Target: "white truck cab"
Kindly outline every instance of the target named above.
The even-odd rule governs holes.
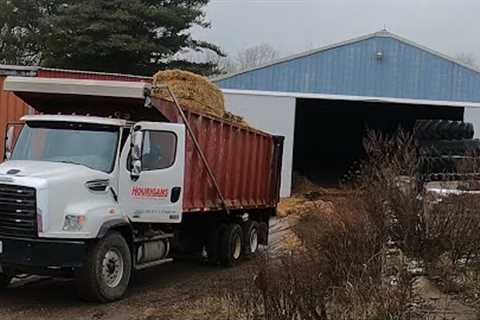
[[[141,122],[134,124],[123,120],[82,116],[54,115],[32,115],[21,118],[25,123],[8,162],[0,163],[0,181],[8,181],[19,185],[37,187],[37,206],[40,212],[49,212],[48,215],[39,215],[41,229],[37,230],[40,238],[96,238],[103,224],[115,221],[153,222],[158,223],[176,223],[181,221],[182,209],[182,200],[178,192],[175,203],[166,198],[174,188],[181,190],[183,183],[183,171],[185,135],[184,126],[178,124]],[[136,128],[143,138],[143,167],[142,174],[132,179],[129,160],[131,139],[129,134]]]

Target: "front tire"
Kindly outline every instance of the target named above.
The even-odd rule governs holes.
[[[223,231],[220,237],[220,246],[219,255],[220,261],[222,265],[227,267],[231,267],[238,263],[242,257],[244,240],[243,237],[243,231],[239,224],[229,224]]]
[[[127,243],[123,236],[117,232],[111,232],[92,246],[89,252],[87,260],[85,265],[77,278],[80,296],[85,300],[99,302],[111,302],[121,299],[125,294],[129,285],[132,269],[132,265],[131,254]]]

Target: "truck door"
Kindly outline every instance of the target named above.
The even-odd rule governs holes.
[[[119,203],[133,222],[170,223],[181,223],[183,194],[185,147],[185,125],[177,124],[150,122],[140,122],[135,125],[135,129],[141,132],[143,141],[141,151],[141,173],[136,177],[132,177],[131,170],[131,138],[127,139],[126,144],[123,149],[120,161],[121,165],[119,191]]]

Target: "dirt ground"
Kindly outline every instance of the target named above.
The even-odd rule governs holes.
[[[190,304],[201,298],[205,298],[226,287],[244,285],[246,278],[253,277],[251,270],[256,261],[246,261],[237,267],[229,269],[203,264],[197,260],[190,261],[178,261],[141,272],[133,280],[128,296],[123,300],[115,303],[103,305],[87,303],[77,299],[74,281],[45,278],[28,279],[15,282],[12,287],[0,293],[0,320],[18,320],[22,319],[41,320],[55,320],[59,319],[78,320],[99,320],[103,319],[120,320],[127,320],[194,319],[210,319],[209,315],[195,315],[194,317],[172,316],[171,312],[172,308],[178,309],[189,308]],[[269,250],[275,251],[282,250],[283,238],[289,238],[290,229],[287,219],[274,219],[272,223],[271,245]]]
[[[428,278],[422,276],[416,279],[415,286],[416,293],[421,297],[429,307],[430,311],[430,315],[429,319],[434,320],[478,320],[478,312],[472,308],[465,305],[453,297],[440,291]]]
[[[227,269],[217,266],[206,265],[197,259],[178,261],[141,272],[134,277],[128,295],[124,300],[110,304],[96,304],[83,302],[77,298],[74,281],[48,278],[31,278],[17,281],[8,289],[0,292],[0,320],[17,320],[21,319],[42,320],[99,320],[103,319],[122,320],[180,320],[221,319],[228,318],[215,305],[220,290],[233,287],[238,288],[247,284],[254,277],[255,260],[246,261],[234,268]],[[427,278],[421,277],[416,280],[415,291],[428,307],[428,319],[437,320],[451,319],[462,320],[471,320],[478,319],[477,311],[464,305],[452,297],[441,292]],[[269,252],[275,256],[299,246],[299,242],[292,231],[292,226],[297,222],[297,217],[293,215],[285,218],[272,219]],[[209,297],[213,297],[213,303],[209,304]]]

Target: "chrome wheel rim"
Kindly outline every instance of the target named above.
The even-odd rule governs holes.
[[[123,277],[124,273],[124,261],[122,256],[117,249],[109,249],[104,256],[102,263],[102,278],[107,287],[112,288],[117,287],[120,283]]]
[[[258,235],[256,227],[251,230],[249,242],[250,244],[250,252],[251,254],[256,253],[256,252],[258,248]]]
[[[234,245],[233,256],[234,260],[236,260],[240,258],[241,252],[242,243],[240,235],[236,234],[234,238]]]

